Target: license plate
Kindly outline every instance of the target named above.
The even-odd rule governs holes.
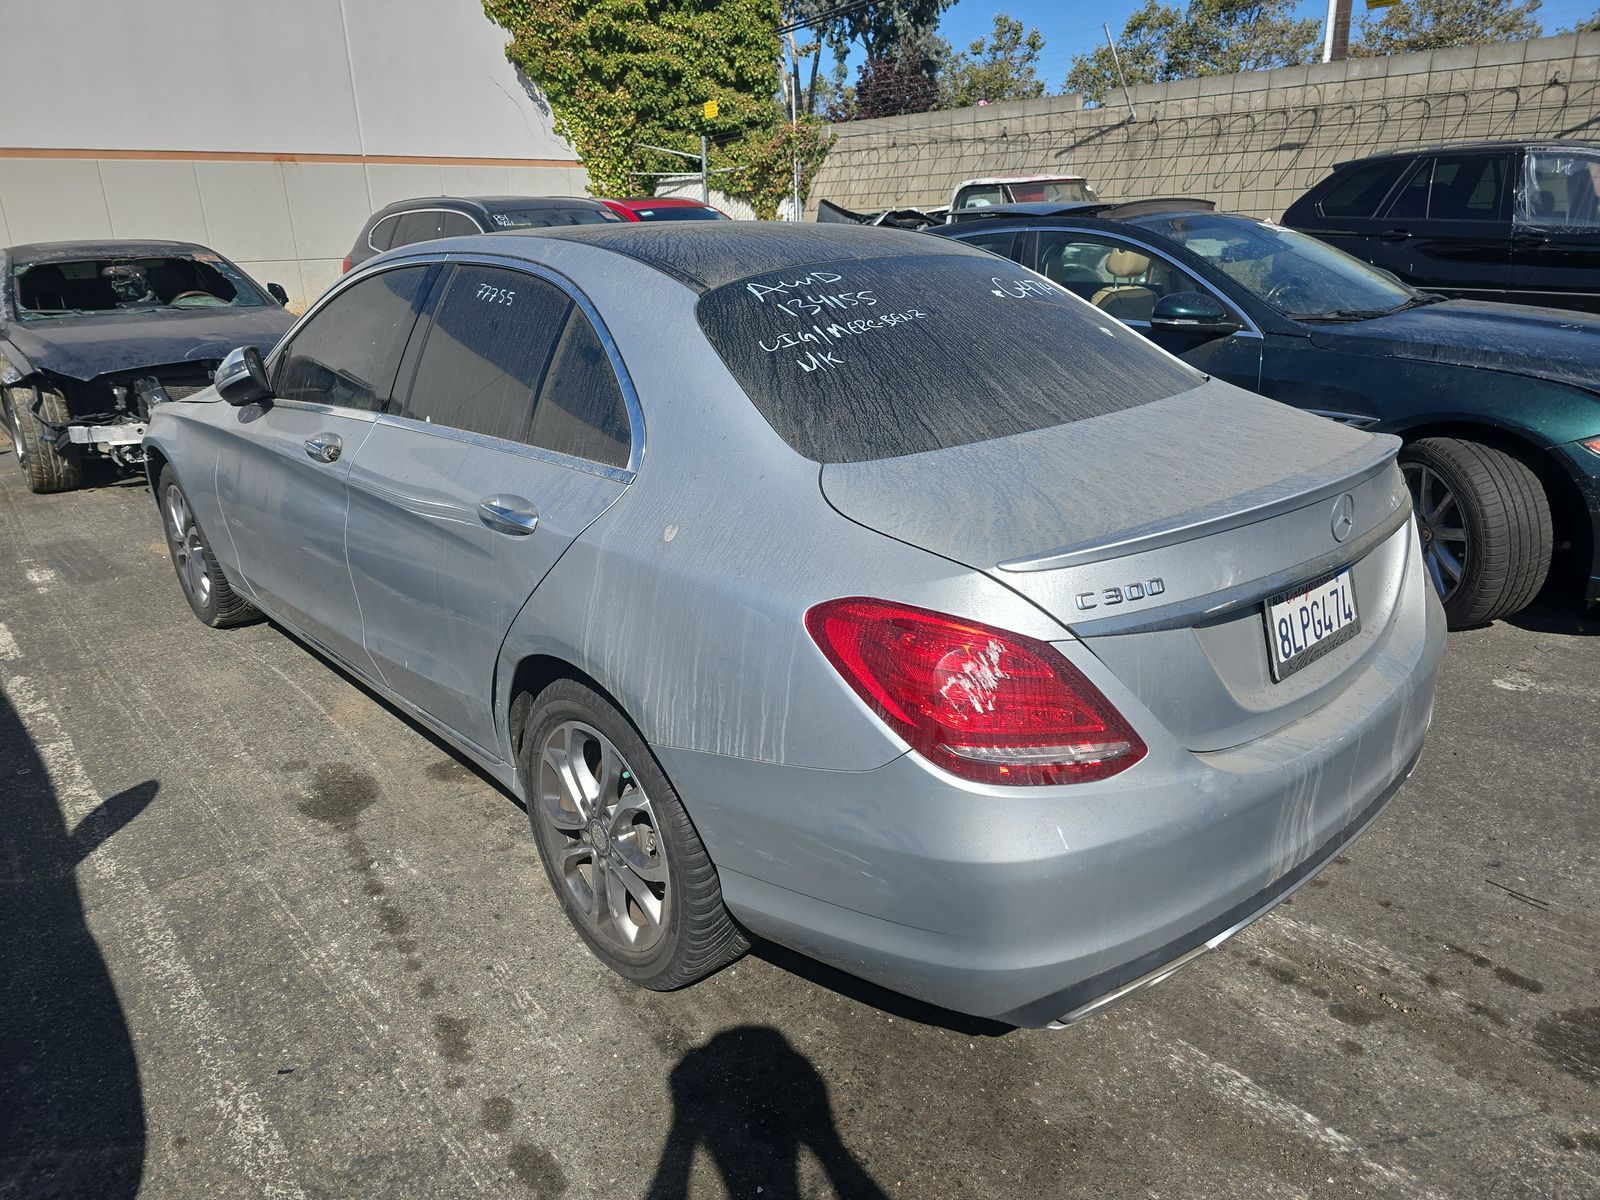
[[[1281,681],[1356,635],[1360,627],[1351,571],[1347,568],[1310,585],[1267,600],[1264,614],[1273,681]]]

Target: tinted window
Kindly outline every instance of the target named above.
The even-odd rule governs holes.
[[[571,226],[602,223],[624,219],[612,211],[597,204],[591,207],[587,205],[567,207],[556,206],[532,208],[524,210],[504,210],[492,212],[489,217],[493,227],[504,229]]]
[[[1335,179],[1317,206],[1320,213],[1327,217],[1367,218],[1373,215],[1402,169],[1407,164],[1405,160],[1387,160],[1351,168]]]
[[[530,441],[536,445],[606,465],[626,467],[629,455],[629,422],[619,384],[597,334],[584,313],[573,306],[538,399]]]
[[[717,210],[706,207],[677,205],[659,207],[637,208],[632,211],[642,221],[680,221],[727,220],[726,216]]]
[[[400,216],[396,232],[391,242],[391,248],[407,245],[426,240],[430,240],[439,236],[439,221],[441,214],[432,210],[406,213]]]
[[[368,240],[369,247],[380,252],[390,248],[400,219],[400,215],[389,215],[380,220],[373,228]]]
[[[482,231],[474,220],[464,214],[453,212],[441,213],[439,236],[447,237],[476,235]]]
[[[1046,231],[1039,233],[1039,269],[1042,274],[1119,320],[1147,322],[1157,301],[1170,294],[1204,291],[1197,278],[1159,256],[1117,239],[1064,231]]]
[[[1435,159],[1428,213],[1429,220],[1493,220],[1498,216],[1509,163],[1507,155],[1455,155]]]
[[[1530,150],[1527,155],[1518,192],[1518,221],[1543,227],[1588,229],[1600,228],[1600,155],[1557,150]]]
[[[1409,176],[1396,197],[1391,203],[1385,216],[1390,220],[1425,219],[1427,212],[1428,193],[1431,176],[1432,159],[1423,159]]]
[[[989,256],[908,254],[887,258],[825,262],[729,283],[702,295],[696,311],[703,331],[760,412],[793,449],[818,462],[851,462],[898,456],[993,439],[1117,411],[1193,388],[1204,377],[1154,349],[1134,332],[1028,271]]]
[[[974,246],[1005,257],[1011,257],[1017,234],[1013,231],[984,233],[959,239],[965,244]]]
[[[527,441],[535,395],[564,322],[569,301],[556,287],[530,275],[488,267],[464,266],[456,269],[432,318],[411,388],[406,416],[506,440]]]
[[[398,359],[419,309],[423,282],[431,268],[416,267],[384,272],[353,285],[329,301],[297,332],[276,367],[275,393],[282,398],[371,411],[382,411],[389,396]]]

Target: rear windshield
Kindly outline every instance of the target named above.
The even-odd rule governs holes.
[[[540,228],[595,224],[621,220],[617,215],[604,208],[583,206],[561,207],[552,206],[527,209],[495,210],[489,214],[489,220],[496,229]]]
[[[1204,377],[1151,347],[1140,336],[1052,283],[993,256],[915,255],[833,262],[785,273],[750,277],[709,291],[699,300],[697,315],[706,336],[763,416],[795,451],[821,463],[868,461],[969,444],[1098,416],[1176,394],[1196,386]]]
[[[235,268],[215,254],[204,253],[155,257],[98,258],[13,264],[12,288],[17,312],[24,319],[144,310],[263,306],[271,302]]]
[[[631,210],[642,221],[682,221],[723,220],[728,219],[723,213],[708,207],[681,205],[665,205],[657,207],[636,207]]]

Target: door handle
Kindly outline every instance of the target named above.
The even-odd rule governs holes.
[[[481,500],[477,508],[481,522],[494,531],[514,536],[525,536],[535,531],[539,519],[538,514],[531,502],[521,497],[512,495],[496,495]]]
[[[342,450],[342,441],[336,434],[324,432],[305,440],[304,446],[307,456],[316,461],[330,464],[339,458]]]
[[[1545,235],[1533,233],[1517,233],[1512,238],[1512,245],[1519,247],[1533,247],[1548,244],[1549,238]]]
[[[1385,231],[1380,235],[1383,240],[1390,241],[1395,241],[1406,240],[1411,236],[1407,230],[1403,229],[1391,229]]]

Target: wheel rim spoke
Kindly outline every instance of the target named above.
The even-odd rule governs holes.
[[[1435,557],[1443,574],[1454,584],[1459,583],[1464,569],[1462,562],[1445,546],[1441,544],[1436,540],[1434,544],[1434,551]]]
[[[578,721],[568,721],[547,733],[539,752],[535,810],[542,841],[569,896],[574,917],[596,937],[632,954],[650,950],[665,936],[665,915],[672,901],[670,870],[659,840],[653,807],[622,753],[599,731]]]

